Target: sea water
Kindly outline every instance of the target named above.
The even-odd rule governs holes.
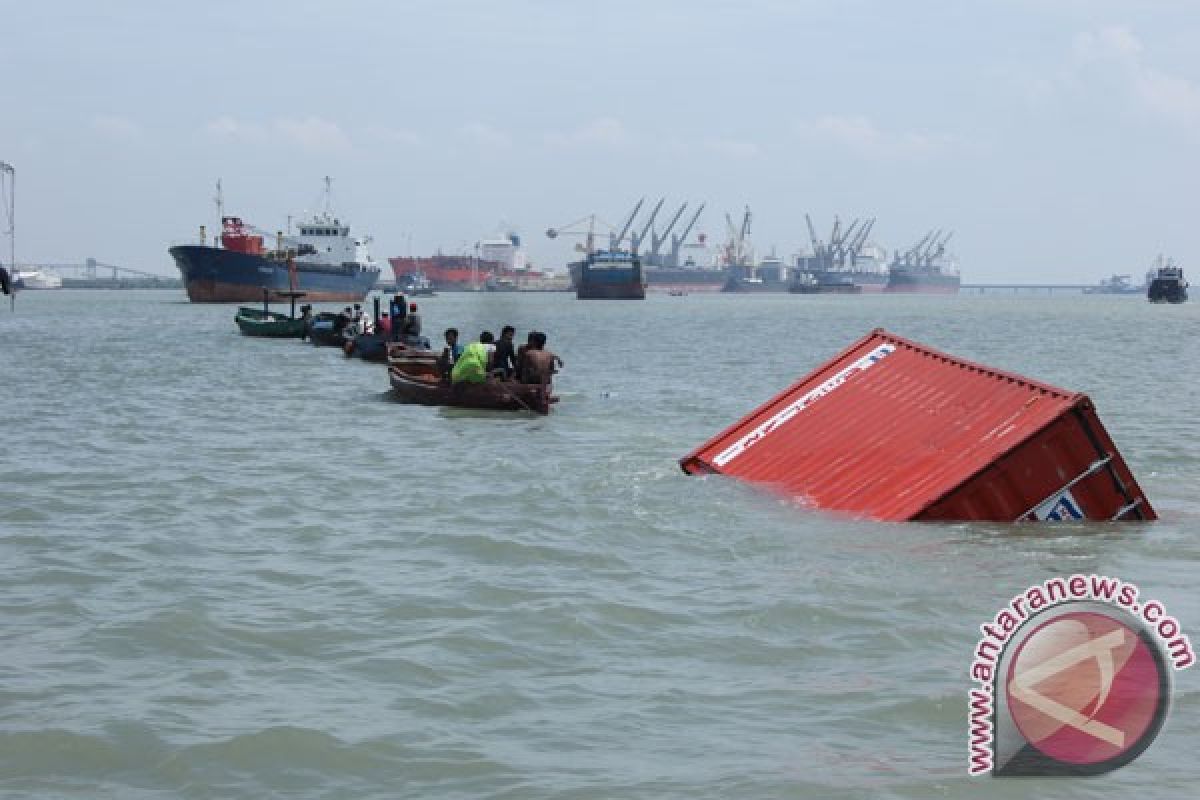
[[[967,778],[967,672],[980,629],[1012,595],[1048,577],[1095,572],[1138,583],[1199,641],[1200,304],[1155,307],[1136,297],[998,295],[942,297],[653,294],[644,301],[577,301],[571,294],[450,294],[419,300],[428,335],[455,324],[468,340],[506,324],[543,330],[566,365],[556,383],[562,400],[547,417],[406,406],[389,399],[386,370],[324,347],[238,336],[231,306],[188,304],[181,291],[25,291],[0,314],[0,789],[2,797],[367,798],[1183,797],[1200,782],[1200,669],[1177,673],[1172,711],[1159,739],[1132,765],[1093,780],[984,780]],[[1155,523],[1032,526],[879,524],[817,513],[731,479],[685,477],[679,457],[877,325],[946,351],[1088,394],[1162,519]]]

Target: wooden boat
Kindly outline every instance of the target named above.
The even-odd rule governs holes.
[[[327,346],[344,348],[348,340],[343,334],[343,329],[338,327],[338,314],[330,312],[320,312],[309,324],[308,337],[314,346]]]
[[[472,384],[464,383],[452,384],[443,383],[437,375],[409,374],[395,364],[388,368],[393,394],[403,402],[434,406],[447,406],[500,411],[530,411],[547,415],[551,404],[557,402],[559,398],[552,396],[550,385],[521,384],[507,381],[492,381],[482,384]]]
[[[389,367],[397,370],[411,377],[420,378],[425,377],[440,378],[441,373],[438,361],[440,354],[436,351],[428,349],[414,349],[401,342],[388,343],[387,360]]]
[[[290,292],[276,293],[279,296],[291,298],[291,315],[269,311],[269,292],[263,289],[263,308],[239,307],[235,315],[235,323],[243,335],[259,337],[282,338],[304,338],[306,332],[307,320],[295,317],[295,302],[298,297],[303,297],[305,293],[299,292]]]
[[[359,335],[345,341],[343,350],[347,357],[357,357],[367,361],[382,363],[386,363],[388,359],[388,349],[389,341],[383,334],[370,333]]]

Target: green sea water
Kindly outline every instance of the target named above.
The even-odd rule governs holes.
[[[1172,711],[1160,738],[1133,765],[1088,781],[968,779],[966,699],[977,630],[1015,593],[1050,576],[1097,572],[1135,582],[1196,636],[1200,629],[1200,500],[1200,304],[1154,307],[1137,297],[1057,296],[859,297],[652,295],[643,302],[581,302],[566,294],[447,294],[421,301],[427,332],[541,328],[567,364],[557,383],[562,400],[548,417],[426,408],[392,402],[384,367],[346,359],[339,350],[238,336],[231,306],[188,304],[181,291],[22,292],[13,312],[0,308],[0,797],[80,798],[545,798],[1188,797],[1200,779],[1200,669],[1177,673]],[[1149,524],[1036,527],[877,524],[816,513],[734,480],[684,477],[678,458],[870,329],[880,326],[950,352],[1087,394],[1163,520]]]

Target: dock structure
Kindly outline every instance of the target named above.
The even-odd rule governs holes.
[[[975,291],[979,293],[998,292],[1019,293],[1023,292],[1034,293],[1052,293],[1057,291],[1070,292],[1081,292],[1086,289],[1093,288],[1094,284],[1074,284],[1040,283],[1036,284],[1018,283],[963,283],[959,286],[961,291]]]
[[[62,288],[115,289],[171,288],[183,288],[182,279],[177,275],[164,275],[101,262],[94,258],[87,258],[84,263],[42,263],[29,265],[35,268],[49,271],[62,278]]]

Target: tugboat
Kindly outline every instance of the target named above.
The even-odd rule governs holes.
[[[1184,278],[1182,268],[1168,258],[1164,264],[1160,255],[1156,268],[1150,273],[1147,290],[1147,298],[1152,303],[1169,303],[1176,304],[1185,302],[1188,298],[1187,291],[1188,284]]]
[[[424,273],[419,272],[409,273],[405,275],[402,281],[398,281],[397,287],[397,291],[408,296],[435,296],[436,292],[432,284]]]

